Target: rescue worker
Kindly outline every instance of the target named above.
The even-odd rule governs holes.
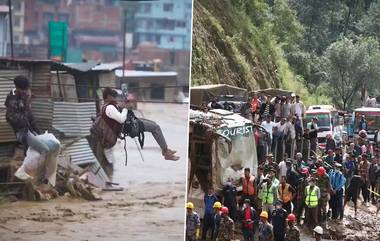
[[[253,176],[250,172],[250,168],[245,168],[244,170],[244,174],[241,179],[242,189],[242,200],[240,201],[245,201],[243,200],[248,199],[251,201],[251,205],[254,205],[255,201],[256,190],[255,187],[255,176]]]
[[[220,222],[217,238],[216,240],[219,241],[230,241],[234,240],[234,222],[228,215],[229,211],[227,207],[222,207],[221,210],[221,214],[222,216]]]
[[[321,241],[322,239],[323,232],[323,228],[320,226],[316,226],[313,230],[315,238],[315,241]]]
[[[325,168],[321,166],[317,168],[317,173],[318,177],[317,179],[317,183],[316,183],[320,190],[321,195],[318,206],[319,206],[319,218],[320,222],[325,222],[327,219],[327,203],[328,203],[330,199],[330,195],[331,187],[329,176],[326,172]]]
[[[268,221],[268,214],[266,211],[262,211],[260,215],[260,222],[261,220],[259,227],[259,241],[273,241],[274,236],[273,233],[273,227]]]
[[[342,172],[341,171],[342,165],[339,163],[335,163],[334,168],[335,169],[330,171],[330,175],[331,193],[331,203],[332,215],[332,219],[337,219],[339,215],[340,219],[343,219],[343,200],[344,188],[346,180]]]
[[[309,182],[309,185],[306,187],[305,192],[305,222],[309,228],[311,228],[315,227],[318,223],[318,204],[320,197],[320,192],[319,188],[315,185],[315,178],[312,177]]]
[[[242,211],[242,228],[244,239],[244,241],[253,241],[254,239],[254,234],[255,226],[258,220],[258,217],[255,209],[250,206],[250,201],[251,200],[248,199],[244,200],[244,203]]]
[[[292,213],[288,215],[287,219],[288,227],[285,237],[285,241],[300,241],[300,233],[299,229],[295,226],[296,218],[294,214]]]
[[[208,192],[204,197],[204,204],[205,209],[203,221],[202,238],[202,240],[205,240],[208,232],[210,229],[212,234],[214,231],[214,205],[218,200],[218,199],[213,192],[213,189],[209,187]]]
[[[215,202],[213,206],[214,208],[214,217],[213,222],[214,220],[214,226],[213,230],[214,230],[212,234],[212,241],[215,241],[219,231],[220,222],[221,218],[221,210],[222,206],[221,202]]]
[[[276,189],[276,187],[272,185],[272,181],[270,179],[266,178],[261,184],[259,188],[259,196],[261,200],[262,206],[262,211],[265,211],[270,214],[273,212],[274,208],[274,204],[276,201],[278,197],[277,187]],[[270,221],[270,216],[269,219]]]
[[[188,202],[186,205],[187,210],[186,223],[186,241],[195,241],[199,238],[200,232],[200,218],[198,214],[194,211],[194,205],[192,202]]]
[[[293,198],[293,196],[295,192],[294,188],[289,184],[286,182],[286,178],[284,175],[281,179],[280,185],[278,189],[279,197],[279,199],[280,201],[281,199],[283,208],[288,212],[286,213],[291,213],[291,202]]]
[[[295,205],[296,211],[296,215],[300,218],[298,218],[297,222],[300,223],[303,212],[305,208],[305,193],[306,187],[308,184],[308,180],[309,172],[308,168],[304,167],[302,170],[301,175],[302,175],[299,181],[297,188],[296,201]]]
[[[283,207],[282,203],[279,199],[276,203],[276,208],[273,212],[272,215],[272,223],[273,227],[274,239],[276,241],[285,241],[286,221],[288,214],[287,212]]]

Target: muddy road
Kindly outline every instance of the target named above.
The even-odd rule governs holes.
[[[143,152],[144,162],[141,158],[134,141],[130,139],[127,141],[128,155],[128,167],[125,166],[125,158],[122,143],[119,143],[120,151],[120,160],[115,166],[113,181],[124,187],[124,191],[118,192],[103,192],[101,195],[104,200],[91,202],[64,196],[54,200],[43,202],[28,202],[22,201],[0,204],[0,241],[17,240],[23,241],[36,240],[62,240],[115,241],[136,240],[140,241],[161,240],[183,240],[185,211],[184,207],[185,197],[187,138],[187,105],[165,104],[140,104],[139,108],[145,118],[153,119],[161,126],[169,146],[177,151],[181,158],[178,162],[164,160],[159,148],[151,134],[146,134],[145,145]]]

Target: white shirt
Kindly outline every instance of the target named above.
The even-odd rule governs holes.
[[[272,138],[272,134],[273,128],[276,124],[272,121],[269,122],[265,121],[263,122],[261,123],[263,124],[261,124],[265,130],[269,133],[271,138]]]
[[[293,110],[294,114],[298,115],[299,117],[303,117],[302,116],[304,113],[304,106],[302,102],[301,101],[297,103],[296,101],[293,105]]]
[[[286,122],[287,134],[290,134],[291,139],[295,139],[295,129],[294,125],[290,122]]]
[[[123,124],[125,121],[127,117],[128,110],[127,109],[123,109],[121,113],[118,111],[116,107],[112,105],[108,105],[106,108],[105,113],[108,117],[116,121],[121,124]]]
[[[286,163],[284,160],[280,162],[279,165],[280,173],[280,177],[285,176],[286,176],[287,168]]]
[[[276,123],[277,128],[278,126],[278,131],[283,133],[286,134],[286,124],[285,122],[282,126],[281,123],[282,122],[277,122],[279,123]]]

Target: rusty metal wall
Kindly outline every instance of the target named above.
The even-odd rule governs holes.
[[[83,102],[79,103],[67,102],[54,102],[53,122],[52,126],[66,137],[75,137],[89,135],[92,122],[91,117],[96,115],[96,109],[95,102]]]
[[[54,105],[52,101],[48,99],[41,98],[37,98],[32,100],[32,111],[36,120],[37,126],[41,131],[43,131],[47,130],[50,132],[52,131],[53,111],[53,107]]]
[[[88,142],[86,138],[83,138],[79,140],[66,147],[65,149],[69,154],[71,157],[71,162],[77,165],[89,164],[97,162],[97,160],[92,151]],[[70,143],[75,139],[69,138],[71,139],[65,139],[61,140],[61,141],[64,147],[65,146],[69,143]]]

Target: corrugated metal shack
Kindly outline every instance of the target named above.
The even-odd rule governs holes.
[[[87,139],[92,122],[91,117],[96,116],[98,105],[97,88],[104,86],[108,86],[115,87],[115,75],[113,70],[119,66],[115,65],[88,63],[73,64],[63,63],[58,63],[46,60],[0,59],[0,166],[7,166],[7,162],[11,161],[14,150],[15,138],[11,127],[6,123],[4,102],[7,94],[14,88],[13,83],[13,78],[18,75],[25,75],[31,80],[32,92],[32,109],[36,119],[38,127],[43,131],[46,130],[55,134],[62,142],[64,155],[68,156],[73,163],[83,167],[87,166],[96,175],[98,185],[104,185],[108,178],[92,151]],[[9,181],[9,177],[11,173],[4,173],[0,171],[0,181]],[[13,172],[14,170],[8,168],[8,172]]]

